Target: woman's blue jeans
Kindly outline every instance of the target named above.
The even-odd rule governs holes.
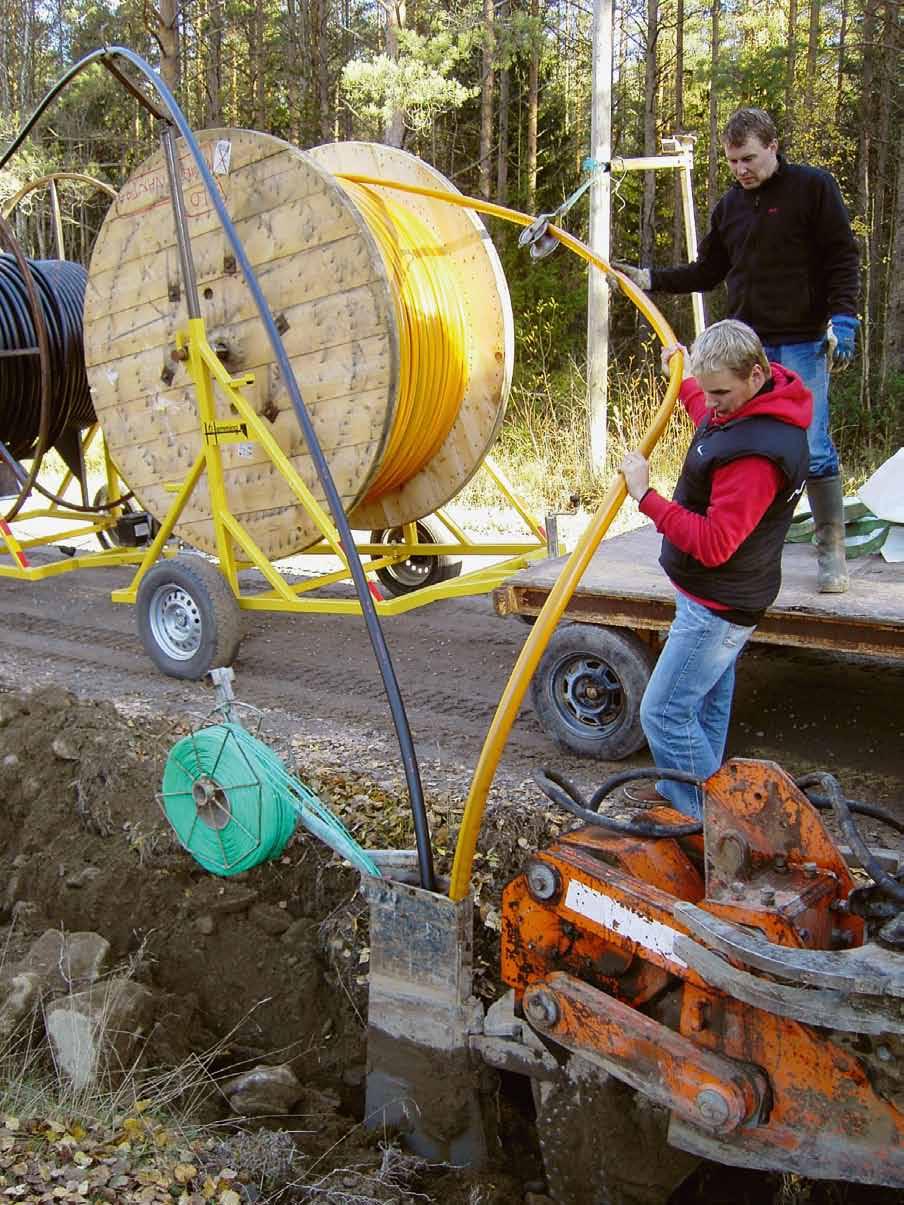
[[[641,702],[641,721],[656,767],[684,770],[705,779],[721,767],[728,732],[737,658],[754,629],[733,624],[678,592],[675,618]],[[702,815],[702,796],[696,786],[663,780],[656,783],[657,790],[677,809],[695,818]]]
[[[827,339],[814,342],[778,345],[764,344],[764,351],[769,360],[779,363],[797,373],[813,396],[813,417],[807,432],[810,459],[808,476],[816,478],[836,476],[839,470],[838,456],[829,431],[829,410],[828,395],[829,369],[827,353]]]

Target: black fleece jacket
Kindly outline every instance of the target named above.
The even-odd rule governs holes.
[[[725,280],[728,294],[728,315],[751,325],[765,344],[812,342],[823,337],[829,317],[838,314],[856,315],[859,286],[859,253],[837,182],[823,169],[787,162],[780,156],[777,171],[756,189],[745,190],[736,181],[715,205],[708,233],[700,244],[697,259],[685,267],[651,269],[651,290],[672,293],[706,292]]]

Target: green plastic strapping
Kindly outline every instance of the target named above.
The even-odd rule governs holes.
[[[878,518],[856,497],[844,498],[843,507],[845,556],[848,560],[880,551],[892,526],[889,522]],[[811,510],[803,510],[795,515],[786,538],[786,543],[814,543],[815,525]]]
[[[307,787],[288,774],[279,758],[240,724],[228,722],[207,727],[179,741],[170,752],[164,769],[161,798],[164,810],[183,847],[209,872],[225,877],[234,875],[281,854],[300,819],[307,829],[365,874],[379,876],[380,870],[343,825]]]

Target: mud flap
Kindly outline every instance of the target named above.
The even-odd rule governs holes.
[[[362,877],[362,889],[370,907],[370,957],[366,1107],[366,1126],[398,1130],[409,1148],[428,1160],[460,1166],[478,1166],[486,1160],[487,1146],[480,1092],[481,1068],[469,1053],[469,1034],[482,1031],[483,1007],[472,994],[472,906],[470,897],[458,902],[391,879]]]

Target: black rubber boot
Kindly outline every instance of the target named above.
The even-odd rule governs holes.
[[[809,478],[807,482],[807,493],[815,528],[814,542],[817,548],[817,588],[820,593],[841,593],[848,590],[849,582],[845,560],[843,500],[841,478],[836,475],[822,478]]]

